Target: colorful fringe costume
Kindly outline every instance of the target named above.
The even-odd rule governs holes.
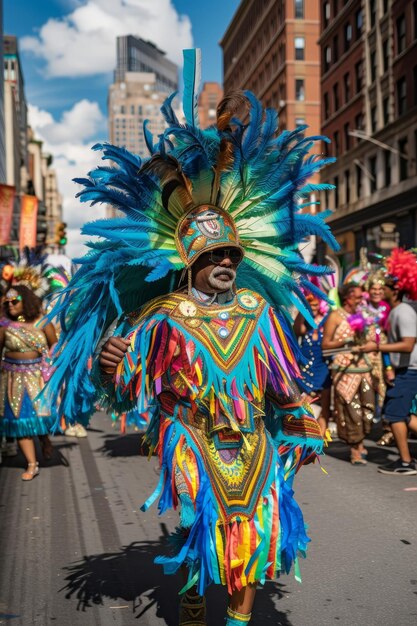
[[[32,325],[15,322],[3,318],[0,323],[5,328],[5,352],[22,352],[35,351],[39,353],[39,358],[27,360],[10,359],[4,356],[0,363],[0,436],[21,438],[48,434],[56,420],[47,401],[43,398],[37,398],[44,386],[44,376],[48,369],[47,361],[48,357],[48,349],[46,337],[42,330]]]
[[[284,306],[295,305],[313,323],[302,290],[318,291],[307,278],[309,273],[323,274],[327,268],[306,265],[297,250],[298,243],[311,233],[321,235],[331,246],[336,243],[322,219],[328,214],[305,214],[309,193],[323,187],[307,184],[307,179],[328,161],[307,155],[316,138],[303,138],[304,127],[276,136],[277,118],[273,110],[264,111],[251,93],[231,95],[219,105],[217,125],[203,131],[198,128],[195,82],[199,60],[197,51],[185,51],[184,126],[174,117],[170,97],[161,109],[168,127],[155,146],[145,123],[145,135],[152,158],[142,163],[140,158],[113,146],[97,146],[114,165],[95,169],[87,179],[78,180],[85,188],[78,194],[83,201],[111,203],[127,216],[86,224],[83,232],[103,238],[90,244],[91,250],[50,315],[60,315],[62,330],[50,390],[55,396],[66,383],[60,410],[67,418],[87,421],[98,403],[131,419],[148,420],[147,440],[159,453],[161,472],[158,488],[142,508],[146,509],[159,497],[159,512],[180,506],[180,527],[175,538],[176,551],[173,557],[158,557],[166,573],[174,573],[185,563],[190,574],[183,591],[195,585],[201,595],[210,582],[225,584],[230,592],[289,570],[293,562],[299,578],[297,557],[305,554],[308,541],[301,512],[293,497],[292,484],[296,470],[322,452],[321,432],[308,407],[302,404],[295,383],[301,376],[297,361],[299,354]],[[238,248],[245,255],[238,271],[238,287],[226,302],[198,300],[192,287],[191,266],[202,253],[219,248]],[[131,344],[114,377],[102,376],[95,358],[109,333],[129,338]],[[188,270],[189,286],[173,292],[182,269]],[[240,107],[250,107],[248,123],[235,117]]]

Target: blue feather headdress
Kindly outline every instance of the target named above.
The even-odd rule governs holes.
[[[328,268],[306,264],[299,252],[299,246],[309,235],[319,235],[330,247],[337,248],[337,244],[324,220],[328,213],[306,214],[311,194],[332,186],[308,183],[312,176],[332,160],[309,154],[318,141],[329,141],[324,137],[304,137],[305,126],[277,135],[277,113],[271,109],[263,110],[261,104],[251,92],[229,94],[218,106],[216,125],[202,131],[198,124],[198,78],[200,71],[199,51],[191,50],[184,53],[184,101],[185,123],[180,123],[172,108],[172,95],[160,109],[167,125],[165,132],[155,141],[145,122],[144,135],[151,157],[144,160],[122,148],[107,144],[97,144],[92,148],[103,152],[103,159],[109,163],[90,172],[88,178],[74,180],[84,187],[77,195],[82,202],[110,204],[122,213],[123,217],[99,220],[84,225],[82,233],[101,238],[87,244],[91,250],[78,261],[80,268],[60,296],[50,317],[58,316],[62,330],[56,357],[56,371],[50,383],[51,390],[56,396],[63,383],[67,388],[60,411],[67,416],[81,420],[89,409],[79,400],[92,391],[92,384],[86,372],[87,365],[110,323],[122,314],[136,309],[151,299],[175,289],[180,271],[191,264],[198,255],[185,252],[179,241],[178,224],[189,225],[190,250],[207,250],[196,239],[201,233],[193,234],[195,211],[217,210],[224,220],[229,241],[243,249],[244,258],[238,270],[246,286],[262,293],[274,307],[294,305],[309,318],[308,306],[302,291],[309,288],[308,275],[326,273]],[[208,244],[224,246],[224,239],[213,238]]]

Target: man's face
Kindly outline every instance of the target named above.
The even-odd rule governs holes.
[[[395,296],[396,292],[393,286],[388,284],[387,283],[384,287],[384,295],[385,301],[386,299],[389,304],[392,304],[395,300]]]
[[[384,296],[384,289],[382,285],[378,284],[374,284],[370,287],[369,292],[369,296],[371,303],[375,304],[379,304],[383,298]]]
[[[202,292],[209,294],[225,292],[232,288],[236,278],[236,270],[238,265],[242,258],[242,254],[239,248],[233,247],[228,248],[217,248],[211,251],[201,254],[192,266],[193,281],[192,279],[193,287]]]
[[[354,313],[361,302],[362,298],[362,291],[360,287],[357,287],[351,291],[350,294],[346,300],[346,302],[349,306],[351,309]]]

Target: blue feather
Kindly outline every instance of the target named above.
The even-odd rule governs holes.
[[[187,124],[193,127],[199,127],[198,108],[198,100],[201,83],[201,49],[185,49],[183,53],[184,62],[183,73],[184,88],[183,95],[183,108],[185,117]]]

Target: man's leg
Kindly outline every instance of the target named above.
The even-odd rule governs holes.
[[[405,420],[400,422],[395,422],[391,424],[391,427],[395,440],[401,459],[405,463],[409,463],[411,459],[407,438],[408,434],[408,427]]]
[[[227,612],[227,617],[226,626],[243,626],[249,623],[256,592],[257,584],[250,584],[241,590],[233,592],[229,599],[229,604]]]

